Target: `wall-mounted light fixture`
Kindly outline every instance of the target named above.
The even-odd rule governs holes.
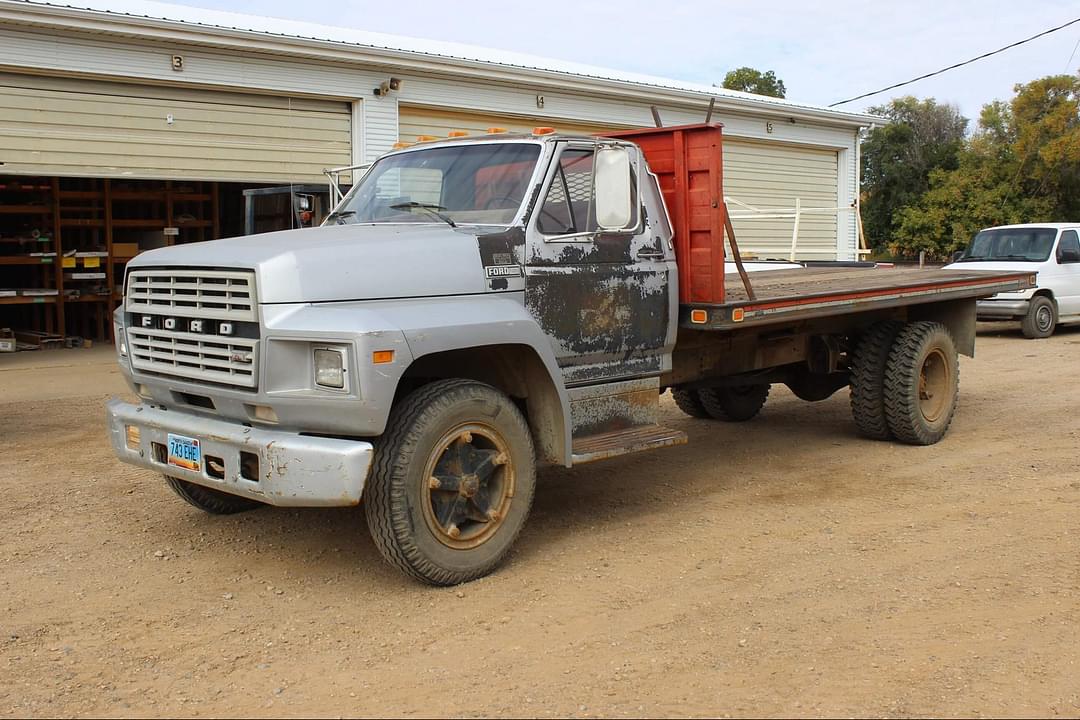
[[[399,78],[391,77],[389,79],[382,82],[378,87],[374,88],[373,93],[375,96],[379,97],[388,95],[391,91],[399,91],[402,84],[402,82]]]

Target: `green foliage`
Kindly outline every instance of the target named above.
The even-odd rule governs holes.
[[[888,105],[870,108],[870,113],[886,118],[889,122],[870,131],[862,146],[862,211],[865,233],[874,249],[881,249],[892,236],[898,221],[898,211],[918,200],[930,187],[930,176],[936,170],[957,168],[968,122],[954,106],[937,103],[934,99],[919,100],[911,96],[891,100]]]
[[[778,78],[774,71],[770,70],[764,73],[749,67],[743,67],[730,71],[726,74],[722,84],[724,88],[779,98],[784,98],[786,94],[786,89],[783,81]]]
[[[928,189],[919,199],[896,211],[890,251],[911,256],[924,249],[934,258],[945,259],[954,251],[965,247],[975,233],[985,227],[1003,224],[1076,220],[1080,217],[1080,76],[1052,76],[1015,86],[1015,95],[1009,103],[995,102],[983,107],[977,131],[960,152],[958,167],[931,172]]]

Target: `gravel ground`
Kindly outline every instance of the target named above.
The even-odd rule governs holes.
[[[1026,341],[1009,325],[981,328],[978,358],[961,362],[961,406],[949,437],[931,448],[859,440],[849,416],[846,393],[809,405],[777,387],[759,419],[739,426],[686,418],[664,397],[663,421],[690,434],[691,445],[541,475],[534,512],[509,562],[493,576],[460,588],[432,589],[414,584],[381,564],[358,510],[264,510],[225,518],[205,516],[173,496],[158,476],[115,462],[103,430],[103,400],[126,391],[107,348],[0,356],[0,716],[213,716],[462,715],[1079,716],[1080,475],[1078,471],[1080,330],[1063,330],[1047,341]]]

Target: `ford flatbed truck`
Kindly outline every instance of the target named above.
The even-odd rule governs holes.
[[[113,317],[119,364],[139,403],[112,400],[106,405],[111,441],[119,459],[161,473],[180,498],[209,513],[232,513],[264,506],[344,506],[362,504],[374,542],[389,563],[422,582],[445,585],[469,581],[491,572],[506,555],[531,510],[538,464],[569,466],[686,442],[685,433],[658,424],[659,395],[669,389],[681,410],[697,418],[745,422],[760,412],[772,384],[784,383],[801,399],[818,402],[849,386],[854,427],[867,438],[931,444],[945,436],[957,403],[958,353],[974,353],[976,298],[1032,287],[1031,274],[832,267],[725,274],[726,209],[723,201],[721,128],[716,124],[620,132],[606,137],[564,136],[541,128],[532,134],[494,134],[421,143],[389,153],[370,166],[322,227],[156,249],[129,263],[123,303]]]

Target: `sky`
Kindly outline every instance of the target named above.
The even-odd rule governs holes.
[[[775,72],[786,83],[788,99],[823,105],[915,77],[1027,37],[1080,16],[1080,3],[1063,0],[948,0],[901,2],[775,0],[765,2],[626,0],[611,4],[594,0],[547,0],[525,3],[490,0],[447,0],[396,4],[366,0],[343,3],[326,0],[172,0],[180,4],[503,49],[699,83],[720,84],[727,71],[744,65]],[[1011,97],[1015,83],[1080,69],[1080,23],[1015,49],[907,87],[841,106],[845,110],[860,111],[899,95],[912,94],[955,104],[974,122],[985,102]]]

